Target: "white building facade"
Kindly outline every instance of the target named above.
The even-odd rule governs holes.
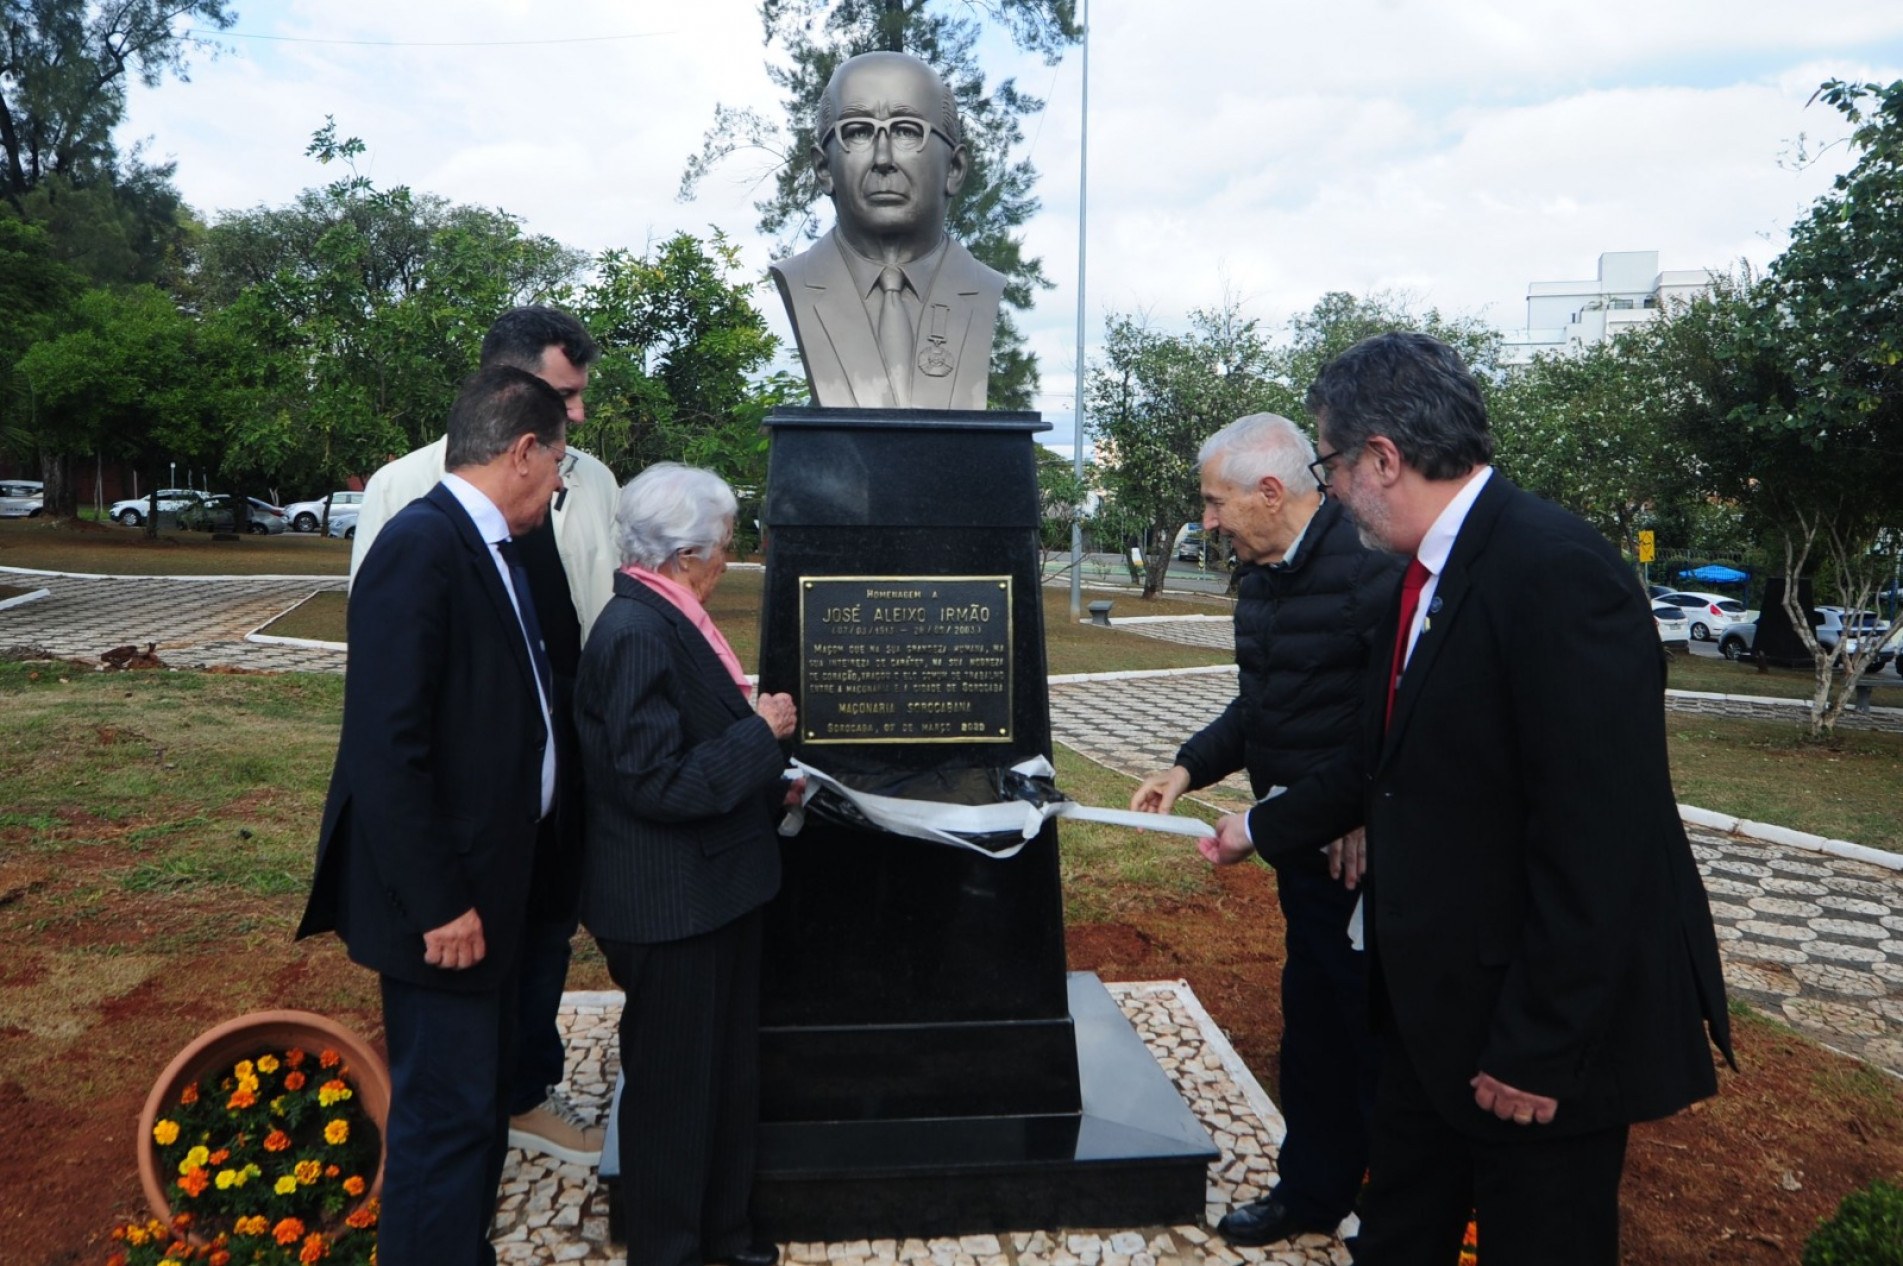
[[[1708,269],[1658,270],[1658,251],[1605,252],[1599,257],[1597,275],[1593,280],[1535,281],[1528,286],[1526,329],[1504,332],[1500,363],[1507,367],[1527,365],[1539,354],[1570,353],[1608,340],[1625,330],[1654,319],[1666,305],[1691,299],[1709,289],[1714,278]]]

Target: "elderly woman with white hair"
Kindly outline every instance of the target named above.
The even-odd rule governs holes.
[[[737,657],[704,608],[726,568],[736,504],[732,491],[712,472],[664,462],[651,467],[621,489],[614,521],[621,558],[613,597],[591,630],[579,669],[575,712],[587,779],[582,920],[599,942],[614,981],[627,993],[620,1032],[625,1084],[619,1110],[620,1164],[630,1266],[771,1266],[778,1253],[754,1238],[749,1213],[758,1111],[758,1010],[761,910],[781,881],[775,818],[786,797],[780,742],[792,734],[797,716],[790,695],[752,695]]]

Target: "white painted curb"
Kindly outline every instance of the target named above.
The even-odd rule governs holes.
[[[1214,674],[1236,674],[1237,668],[1234,663],[1217,665],[1184,667],[1150,670],[1129,670],[1109,672],[1052,675],[1047,677],[1048,685],[1088,684],[1096,682],[1138,680]]]
[[[1733,836],[1808,851],[1822,853],[1903,872],[1903,855],[1875,849],[1848,841],[1832,839],[1773,824],[1760,823],[1681,803],[1678,807],[1684,823]]]
[[[0,566],[0,573],[66,579],[172,582],[285,581],[309,582],[314,581],[346,581],[347,576],[337,573],[215,575],[129,575],[78,573],[40,569]]]
[[[342,653],[347,651],[348,643],[265,634],[254,631],[245,635],[244,641],[252,644],[332,651]]]
[[[11,597],[0,601],[0,611],[22,606],[51,597],[51,591],[45,588],[41,588],[36,590]]]

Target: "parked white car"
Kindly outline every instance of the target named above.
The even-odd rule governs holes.
[[[1684,609],[1672,604],[1654,601],[1652,609],[1660,641],[1668,645],[1689,645],[1689,622]]]
[[[1684,610],[1688,621],[1688,629],[1691,640],[1706,641],[1720,637],[1731,625],[1748,620],[1747,610],[1741,601],[1718,594],[1690,591],[1673,591],[1656,597],[1653,604],[1671,604]]]
[[[37,517],[43,511],[43,485],[40,481],[11,480],[0,482],[0,517]]]
[[[355,529],[360,507],[353,506],[342,509],[333,508],[328,524],[327,533],[329,537],[345,539],[354,539]]]
[[[284,507],[289,525],[295,530],[301,532],[316,532],[324,518],[325,498],[320,497],[310,500],[292,503]],[[338,490],[329,495],[332,519],[341,511],[349,510],[353,518],[364,496],[360,491]]]
[[[150,503],[148,495],[116,501],[108,510],[108,516],[125,526],[134,527],[143,525]],[[178,512],[201,499],[201,494],[191,489],[161,489],[157,491],[158,510],[161,514]]]

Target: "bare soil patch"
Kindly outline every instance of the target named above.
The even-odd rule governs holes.
[[[1903,1172],[1903,1082],[1818,1046],[1769,1019],[1733,1013],[1739,1072],[1719,1066],[1720,1095],[1686,1113],[1634,1128],[1622,1192],[1624,1260],[1636,1266],[1687,1263],[1769,1266],[1798,1261],[1805,1239],[1848,1193],[1879,1177],[1895,1182]],[[1071,966],[1115,980],[1185,978],[1272,1096],[1276,1097],[1283,926],[1270,871],[1250,864],[1218,872],[1216,894],[1127,912],[1114,924],[1073,925],[1066,934]]]

